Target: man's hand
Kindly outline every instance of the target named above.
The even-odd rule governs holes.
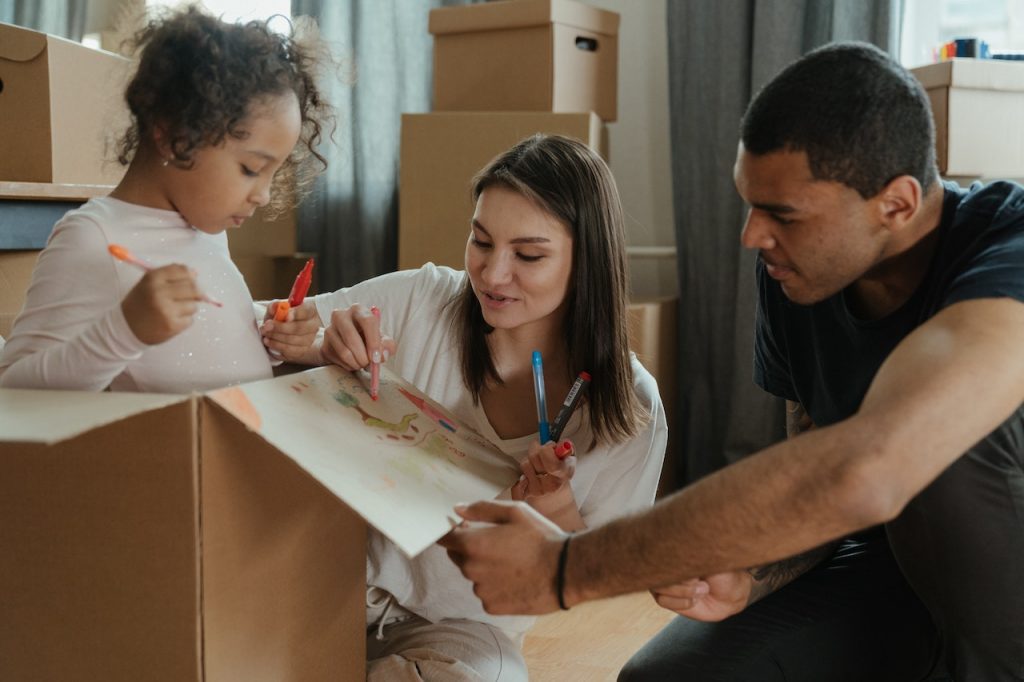
[[[466,577],[474,583],[474,591],[488,612],[494,614],[541,614],[559,610],[555,587],[558,556],[566,534],[529,505],[519,502],[485,501],[456,507],[456,511],[465,521],[438,541]]]
[[[694,620],[709,622],[720,621],[741,611],[750,603],[754,581],[750,573],[744,570],[721,573],[701,579],[691,579],[675,585],[651,590],[656,602],[662,607]]]

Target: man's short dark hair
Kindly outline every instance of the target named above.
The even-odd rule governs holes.
[[[827,45],[810,52],[786,68],[759,92],[748,108],[741,124],[741,139],[747,152],[757,155],[783,150],[806,152],[812,174],[816,179],[838,181],[854,189],[865,199],[875,196],[893,179],[904,174],[914,176],[927,191],[937,179],[934,125],[928,98],[920,83],[882,50],[868,43],[846,42]]]

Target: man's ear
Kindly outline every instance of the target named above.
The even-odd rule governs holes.
[[[922,206],[923,193],[921,185],[917,179],[910,175],[900,175],[889,182],[875,197],[878,213],[878,217],[882,225],[891,232],[898,232],[913,219]]]

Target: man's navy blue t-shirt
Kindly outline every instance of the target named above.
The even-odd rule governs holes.
[[[879,320],[858,319],[850,310],[843,292],[810,306],[795,305],[786,298],[779,283],[768,276],[759,259],[757,269],[759,296],[756,325],[754,382],[772,394],[801,403],[815,424],[821,427],[844,419],[856,413],[879,367],[904,337],[945,307],[969,299],[1008,297],[1024,302],[1024,187],[1008,182],[997,182],[984,186],[976,184],[967,190],[946,182],[941,222],[932,262],[918,290],[898,310]]]

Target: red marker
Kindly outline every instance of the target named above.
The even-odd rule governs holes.
[[[433,408],[422,399],[410,393],[404,389],[398,386],[398,391],[425,414],[428,417],[444,428],[452,432],[457,432],[456,427],[442,414]]]
[[[554,453],[559,460],[564,460],[574,452],[574,448],[573,444],[570,440],[566,440],[561,443],[556,445],[554,449]]]
[[[153,270],[154,266],[143,260],[136,257],[127,248],[117,244],[110,244],[107,251],[116,258],[122,261],[135,266],[146,272]],[[200,300],[218,307],[223,307],[223,303],[205,294],[200,294]]]
[[[284,322],[287,318],[288,312],[291,308],[295,308],[302,305],[311,283],[311,275],[314,264],[314,258],[309,258],[297,276],[287,300],[278,302],[276,306],[274,320],[280,322]]]
[[[378,398],[379,387],[380,367],[379,361],[373,361],[371,364],[371,380],[370,395],[372,400],[376,401]],[[377,306],[371,306],[371,313],[380,323],[381,313]]]

